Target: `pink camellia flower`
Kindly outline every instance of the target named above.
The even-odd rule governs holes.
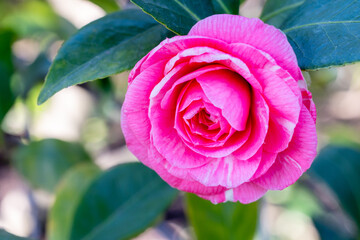
[[[298,65],[294,52],[283,33],[274,27],[263,23],[261,20],[232,15],[214,15],[199,22],[192,28],[187,36],[178,36],[165,40],[136,64],[129,77],[129,85],[122,111],[122,126],[128,148],[146,165],[154,170],[170,185],[183,191],[194,193],[215,203],[227,201],[253,202],[263,196],[267,190],[281,190],[294,183],[310,166],[316,154],[317,139],[315,126],[316,112],[314,104]]]

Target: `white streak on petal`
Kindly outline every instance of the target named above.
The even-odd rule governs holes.
[[[233,189],[228,189],[230,190],[225,191],[225,197],[226,201],[229,201],[234,202]]]

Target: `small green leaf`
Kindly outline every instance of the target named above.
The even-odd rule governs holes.
[[[212,0],[212,4],[214,8],[215,13],[219,14],[224,13],[238,15],[236,14],[239,14],[240,5],[246,0]]]
[[[360,190],[359,186],[360,180],[360,152],[358,149],[329,145],[323,149],[318,155],[309,171],[310,175],[319,179],[326,183],[336,195],[342,207],[357,224],[360,230]]]
[[[11,48],[14,36],[12,32],[7,30],[0,30],[0,124],[6,114],[13,104],[15,99],[15,97],[11,89],[10,82],[13,71],[12,55]]]
[[[65,172],[73,166],[83,162],[90,162],[90,158],[83,148],[80,144],[66,142],[54,139],[47,139],[36,142],[31,142],[28,146],[23,146],[17,149],[14,155],[14,163],[16,168],[27,181],[29,181],[32,186],[36,188],[41,188],[50,192],[54,191],[57,184]]]
[[[194,230],[198,240],[219,239],[225,239],[229,240],[233,239],[250,240],[254,239],[258,216],[258,203],[256,202],[251,204],[245,205],[238,203],[227,202],[216,205],[212,204],[211,202],[198,197],[193,194],[186,194],[186,207],[187,215]]]
[[[116,0],[90,0],[90,1],[104,9],[108,13],[117,11],[121,8],[120,7],[116,2]]]
[[[287,14],[274,14],[274,12],[267,14],[263,14],[263,19],[279,28],[285,33],[297,56],[299,65],[303,69],[315,69],[341,65],[360,61],[360,1],[346,0],[306,0],[302,5],[300,1],[285,1],[288,3],[293,2],[300,5]]]
[[[38,99],[38,104],[43,103],[55,93],[67,87],[85,82],[103,78],[130,69],[146,54],[170,34],[166,29],[151,18],[139,10],[131,9],[111,14],[91,23],[80,30],[63,45],[55,59],[46,78],[46,81]]]
[[[183,35],[187,34],[193,25],[198,21],[206,17],[215,14],[212,5],[212,0],[130,0],[141,8],[147,13],[154,17],[157,21],[163,24],[172,31],[177,34]]]
[[[7,232],[4,230],[0,228],[0,239],[3,240],[32,240],[29,238],[25,238],[16,236]]]
[[[128,239],[142,232],[157,220],[164,212],[177,195],[177,191],[166,184],[156,173],[139,163],[130,163],[117,166],[102,174],[93,182],[84,195],[75,214],[70,240],[87,239],[116,240]]]
[[[69,239],[72,225],[73,225],[74,215],[80,201],[88,188],[92,182],[101,172],[99,168],[93,164],[89,163],[84,164],[80,164],[69,170],[64,176],[59,184],[57,189],[55,198],[55,202],[50,211],[47,227],[47,238],[50,240],[58,240]]]

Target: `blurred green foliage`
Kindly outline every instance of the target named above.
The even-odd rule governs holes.
[[[41,188],[52,193],[54,191],[58,183],[66,171],[78,164],[91,161],[90,157],[85,150],[80,144],[66,142],[54,139],[43,139],[45,140],[29,142],[31,143],[25,146],[19,147],[15,153],[13,158],[15,166],[25,179],[35,188]]]
[[[10,82],[11,80],[11,76],[13,73],[14,69],[12,61],[12,54],[11,47],[14,39],[14,35],[12,31],[2,29],[0,25],[0,123],[5,115],[12,105],[14,101],[15,97],[12,91]]]
[[[5,240],[33,240],[29,238],[27,238],[19,237],[11,234],[2,229],[0,229],[0,239]]]
[[[56,199],[54,204],[50,210],[49,217],[47,224],[47,236],[49,240],[57,240],[70,239],[70,235],[74,224],[74,215],[76,210],[79,206],[80,201],[93,180],[101,174],[101,170],[94,164],[90,163],[81,164],[71,169],[65,174],[56,190]]]
[[[102,8],[107,12],[112,12],[120,10],[120,8],[119,4],[117,4],[116,0],[89,0],[92,2],[96,4]]]
[[[357,233],[353,233],[353,236],[348,239],[357,239],[356,236],[359,236],[360,222],[360,191],[359,187],[360,179],[360,148],[345,147],[341,146],[330,145],[323,148],[315,160],[312,167],[309,172],[310,175],[314,177],[314,179],[318,179],[329,187],[332,193],[334,193],[337,200],[340,206],[357,226]],[[317,223],[322,229],[321,233],[327,233],[324,231],[326,224],[330,230],[335,228],[337,228],[331,225],[337,225],[329,219],[325,219],[321,222],[321,218],[316,219]],[[343,232],[347,232],[345,228]]]

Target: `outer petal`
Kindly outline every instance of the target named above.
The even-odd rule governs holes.
[[[224,192],[218,194],[208,195],[198,195],[201,197],[205,199],[209,200],[213,203],[216,204],[228,201],[234,202],[238,201],[244,204],[247,204],[255,201],[261,198],[267,191],[267,190],[258,185],[251,182],[246,182],[248,183],[244,183],[236,188],[232,189],[229,189]]]
[[[122,128],[129,150],[137,156],[140,160],[146,164],[147,160],[147,148],[150,143],[150,133],[151,125],[148,116],[149,96],[153,88],[162,77],[162,70],[166,63],[166,61],[161,61],[141,73],[131,85],[129,85],[125,100],[122,108],[121,121]]]
[[[175,176],[169,173],[169,170],[175,171],[182,170],[175,167],[168,162],[166,160],[153,146],[150,146],[149,153],[149,158],[154,164],[148,166],[156,171],[162,179],[168,183],[169,185],[182,191],[194,193],[200,195],[212,195],[222,193],[226,190],[226,188],[219,186],[214,187],[210,187],[203,185],[196,181],[195,181],[188,177],[184,179]]]
[[[238,186],[249,180],[253,175],[256,171],[260,163],[262,155],[262,149],[260,149],[254,156],[249,159],[245,160],[237,159],[232,155],[226,157],[214,159],[214,160],[203,166],[197,168],[189,169],[188,171],[192,178],[207,186],[223,186],[227,188],[233,188]]]
[[[278,156],[275,162],[269,170],[263,175],[253,182],[267,189],[276,190],[280,190],[294,183],[310,166],[316,155],[317,140],[315,124],[307,108],[303,106],[300,113],[299,122],[295,129],[293,138],[286,150],[278,154]]]
[[[274,164],[278,154],[276,153],[272,153],[266,152],[265,149],[262,153],[261,161],[258,168],[252,177],[251,181],[252,180],[258,178],[268,171],[270,167]]]
[[[303,103],[309,111],[310,112],[313,119],[316,124],[317,113],[316,112],[316,107],[312,99],[312,94],[308,91],[305,89],[303,89],[302,94],[303,99]]]
[[[210,38],[198,36],[176,36],[170,39],[166,39],[162,42],[149,53],[141,60],[135,66],[131,72],[129,76],[129,82],[131,83],[136,77],[139,73],[143,71],[150,66],[160,61],[170,59],[175,56],[180,52],[186,49],[197,47],[207,47],[220,50],[226,47],[226,43],[222,41],[215,38]]]
[[[265,188],[263,188],[260,186],[251,182],[247,182],[249,183],[245,183],[234,189],[233,190],[234,201],[239,201],[244,204],[250,203],[255,201],[261,198],[267,191]]]
[[[221,14],[222,15],[214,15],[204,19],[193,26],[188,35],[191,36],[204,36],[222,40],[228,43],[246,43],[271,55],[280,66],[288,71],[294,78],[298,80],[302,79],[301,71],[298,66],[296,56],[284,33],[283,33],[278,29],[264,23],[259,19],[250,19],[242,16]]]
[[[301,100],[301,96],[296,96],[288,85],[274,73],[268,70],[257,70],[255,75],[262,84],[264,89],[263,96],[267,103],[270,110],[269,131],[265,140],[264,149],[269,152],[280,152],[286,149],[292,138],[294,130],[299,118],[300,109],[302,104],[300,106]]]

